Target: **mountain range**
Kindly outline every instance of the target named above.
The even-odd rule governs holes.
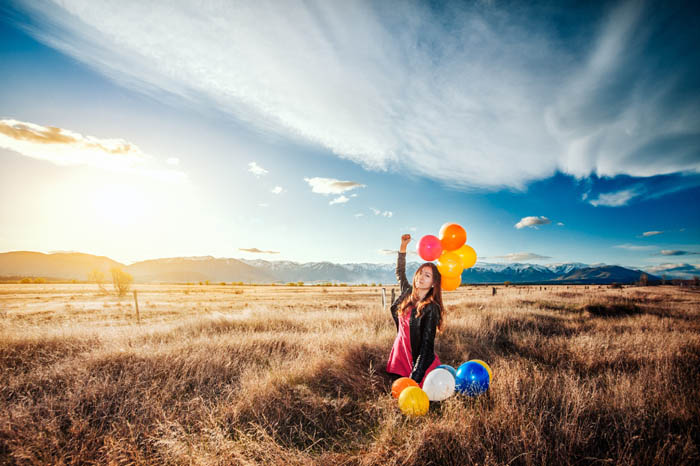
[[[136,282],[206,282],[282,283],[293,282],[318,283],[328,282],[353,284],[364,283],[395,283],[394,264],[312,262],[306,263],[283,261],[250,260],[229,258],[215,258],[211,256],[166,258],[143,261],[125,265],[106,257],[74,252],[45,254],[40,252],[18,251],[0,254],[0,278],[39,277],[64,280],[86,280],[89,272],[95,269],[101,270],[108,278],[111,267],[119,267],[131,274]],[[632,283],[638,281],[644,272],[615,265],[573,263],[542,265],[521,263],[503,264],[478,262],[474,267],[463,271],[462,282],[475,284],[498,283],[560,283],[581,284]],[[407,265],[407,277],[411,277],[421,263],[410,261]],[[648,274],[649,281],[659,281],[658,277]]]

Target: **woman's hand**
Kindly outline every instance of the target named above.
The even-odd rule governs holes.
[[[411,235],[409,234],[403,234],[401,238],[401,244],[399,252],[401,253],[405,253],[406,252],[406,248],[408,244],[411,240]]]

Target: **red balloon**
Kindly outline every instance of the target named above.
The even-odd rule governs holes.
[[[431,261],[435,260],[440,257],[442,251],[442,247],[440,242],[438,238],[433,235],[424,235],[420,240],[417,245],[417,251],[419,255],[423,260],[427,261]]]
[[[466,243],[467,235],[463,227],[455,223],[446,223],[440,228],[439,237],[443,250],[450,251],[456,250]]]

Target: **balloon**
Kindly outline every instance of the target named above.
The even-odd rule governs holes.
[[[442,401],[453,395],[455,390],[455,379],[448,370],[445,369],[435,368],[427,375],[423,383],[423,389],[427,395],[430,401]]]
[[[492,371],[490,367],[487,363],[483,361],[478,359],[473,359],[475,360],[470,360],[472,361],[481,364],[487,371],[489,375],[489,383],[491,383],[493,379],[493,375]]]
[[[399,408],[404,414],[414,416],[422,416],[428,413],[429,405],[429,399],[427,394],[420,388],[411,386],[404,389],[399,397],[398,402]]]
[[[466,243],[467,235],[463,227],[455,223],[445,223],[441,228],[439,234],[439,238],[443,248],[443,250],[451,251],[459,248]]]
[[[443,276],[441,279],[441,289],[445,291],[452,291],[456,289],[460,286],[461,282],[461,276],[449,277]]]
[[[452,366],[444,364],[437,366],[436,369],[444,369],[448,371],[454,377],[452,378],[456,378],[456,371]]]
[[[461,365],[457,370],[456,385],[456,390],[460,393],[466,394],[470,396],[475,396],[485,392],[489,387],[489,374],[485,367],[477,362],[470,361]]]
[[[463,268],[460,257],[454,252],[448,251],[444,251],[440,256],[437,263],[437,267],[442,277],[456,277],[461,275]]]
[[[424,235],[420,240],[417,245],[417,251],[419,255],[423,260],[428,261],[432,261],[440,257],[442,251],[442,247],[440,242],[436,236],[430,235]]]
[[[462,264],[463,268],[467,269],[471,267],[476,263],[477,257],[476,253],[473,248],[465,244],[455,251],[453,252],[460,257]]]
[[[401,377],[395,381],[392,385],[392,395],[394,398],[398,398],[404,389],[411,386],[415,387],[419,387],[419,384],[412,379],[407,377]]]

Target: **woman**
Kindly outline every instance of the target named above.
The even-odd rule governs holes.
[[[399,251],[396,270],[396,275],[401,287],[400,295],[391,306],[391,312],[397,328],[397,333],[387,365],[387,372],[399,376],[411,378],[422,386],[425,376],[433,369],[441,364],[434,350],[434,341],[437,330],[442,328],[444,310],[441,293],[441,276],[434,263],[423,263],[413,276],[413,285],[409,284],[405,274],[406,256],[406,247],[411,239],[410,234],[404,234],[401,238],[401,247]]]

